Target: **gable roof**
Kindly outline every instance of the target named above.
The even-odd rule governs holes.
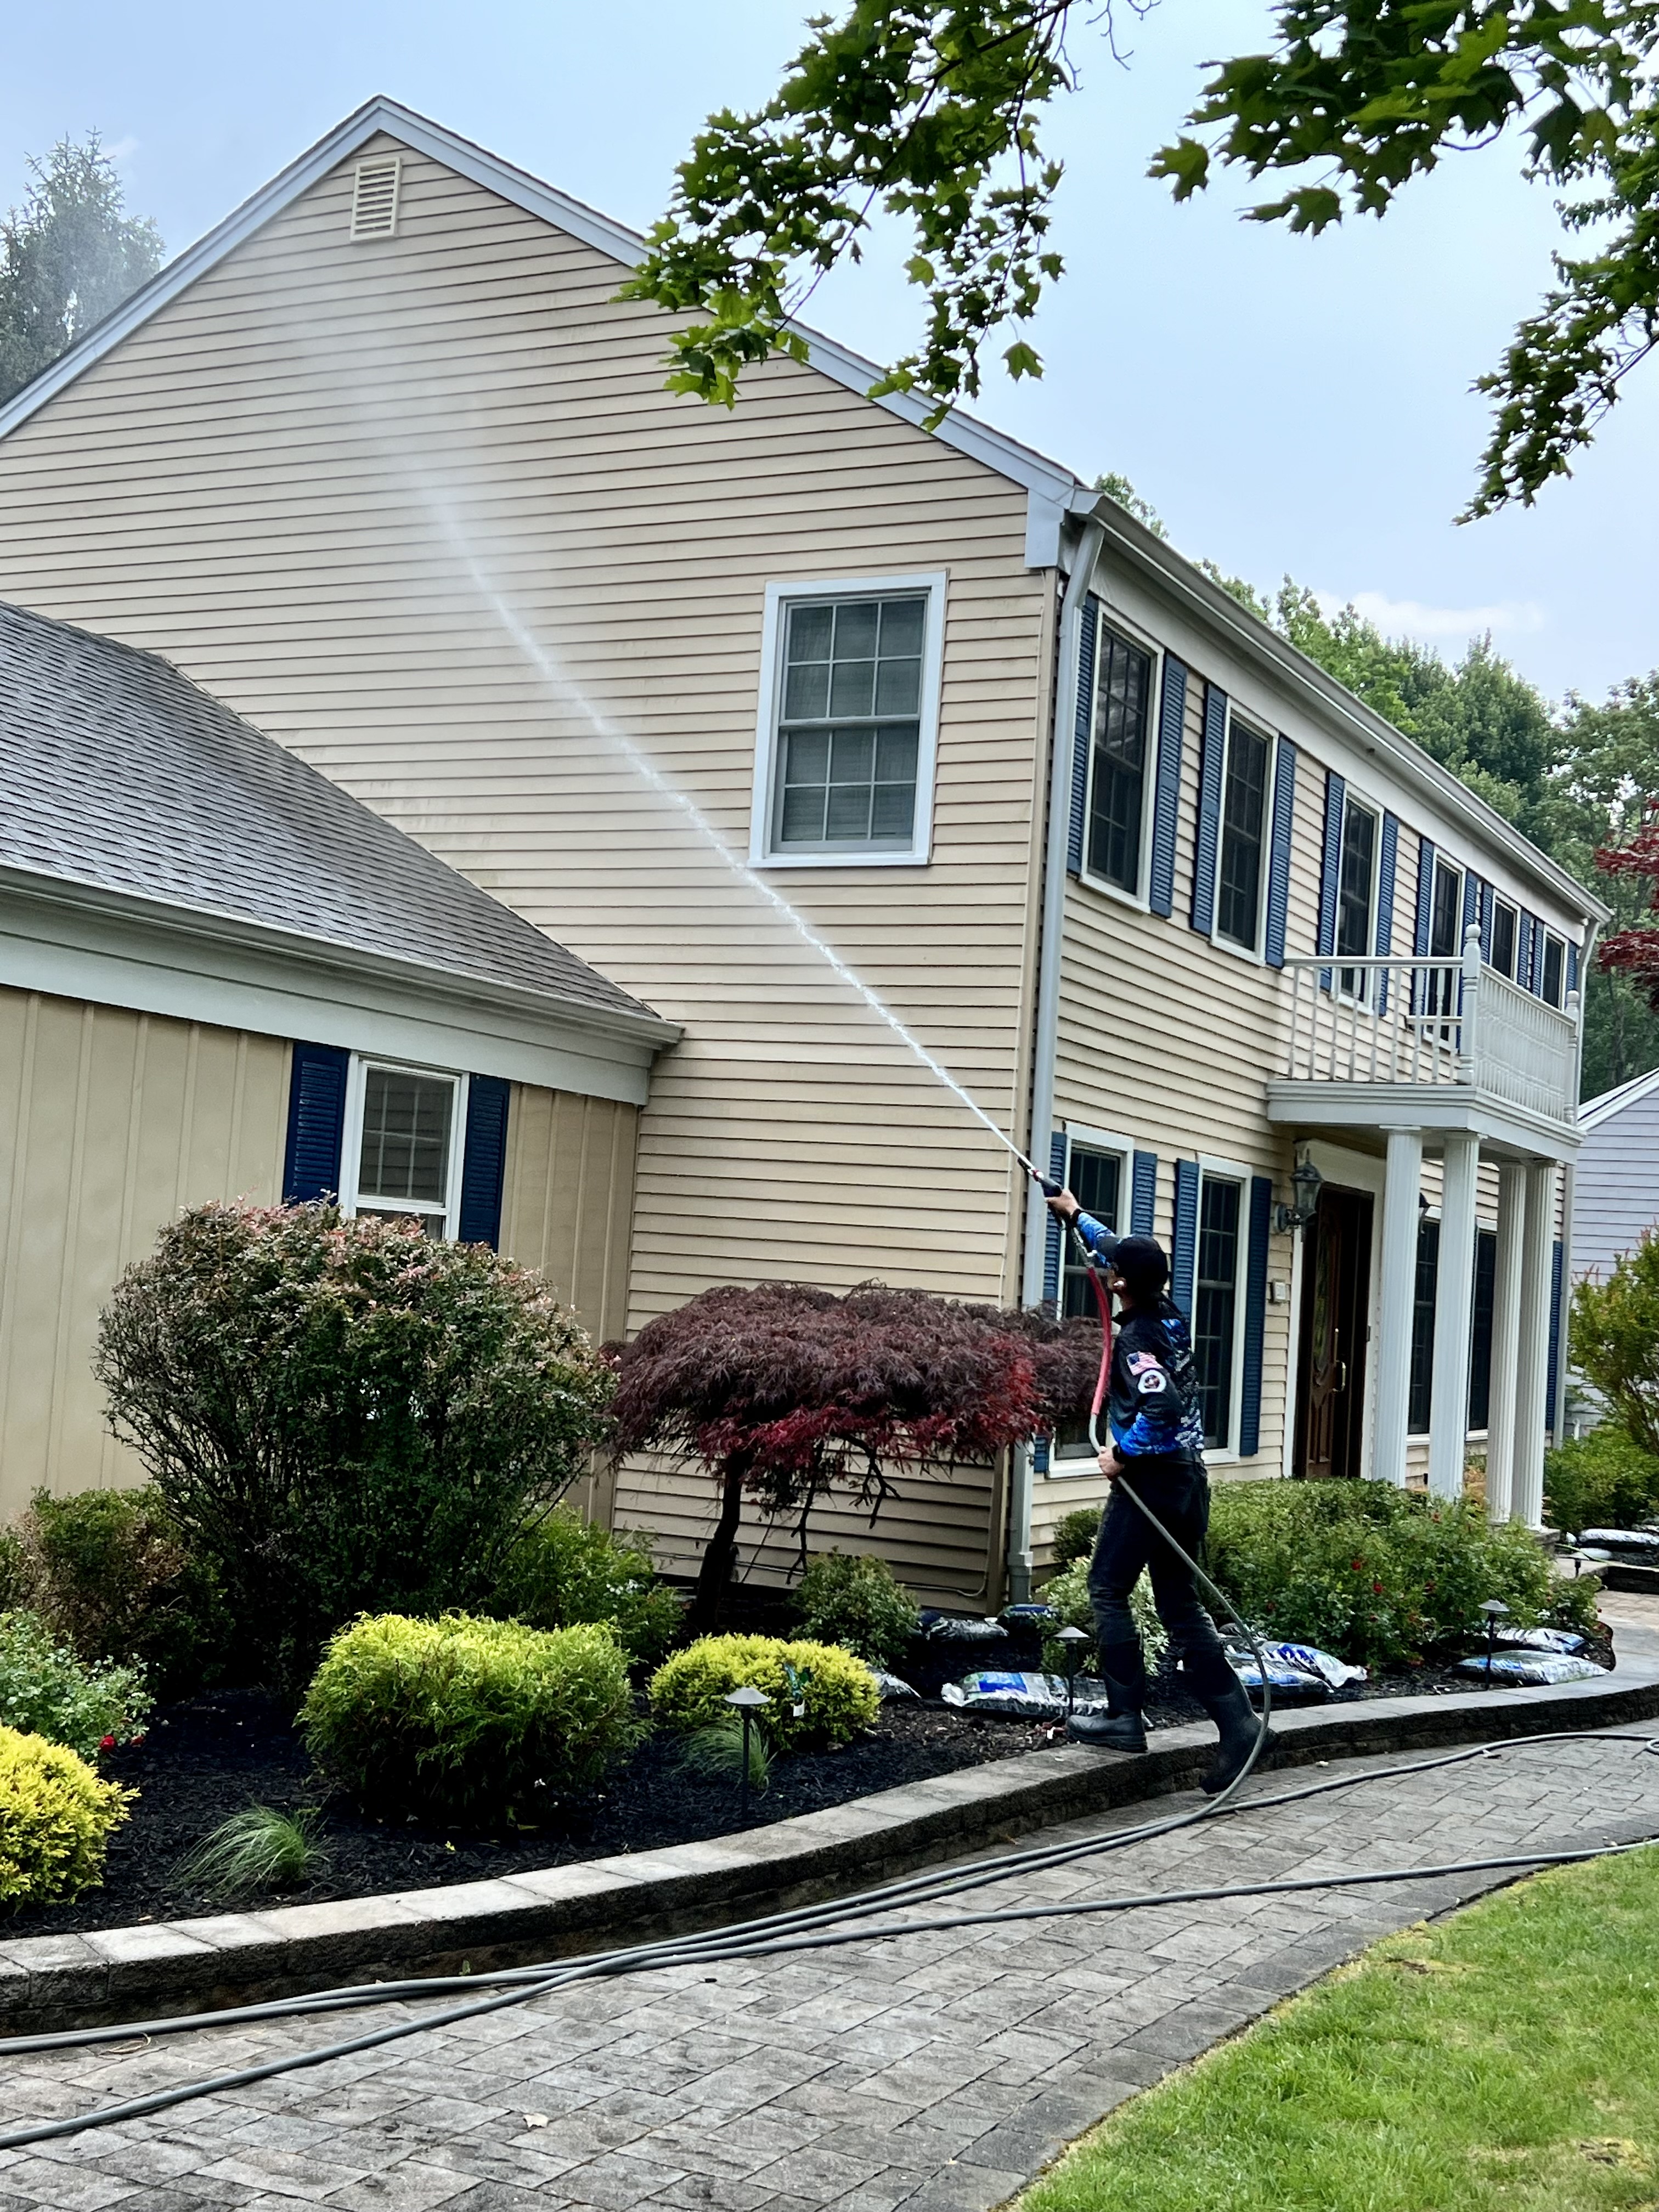
[[[1632,1079],[1581,1104],[1578,1112],[1578,1127],[1588,1134],[1659,1087],[1659,1068]]]
[[[555,1000],[561,1015],[602,1018],[666,1040],[678,1033],[618,987],[186,678],[162,658],[0,602],[0,869],[261,927],[295,939]]]

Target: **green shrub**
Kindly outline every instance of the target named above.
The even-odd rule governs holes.
[[[876,1668],[890,1668],[897,1665],[921,1623],[920,1611],[910,1594],[897,1583],[885,1562],[872,1557],[852,1557],[835,1552],[811,1561],[795,1590],[793,1601],[804,1636],[809,1640],[840,1645]]]
[[[1098,1675],[1100,1668],[1096,1626],[1087,1585],[1088,1558],[1081,1557],[1042,1587],[1040,1598],[1061,1614],[1060,1625],[1085,1631],[1091,1639],[1086,1647],[1073,1647],[1079,1653],[1069,1671]],[[1129,1603],[1149,1668],[1155,1668],[1168,1648],[1168,1635],[1154,1606],[1149,1578],[1143,1571],[1132,1591]],[[1065,1646],[1054,1636],[1044,1638],[1043,1663],[1048,1671],[1064,1675],[1068,1670]]]
[[[1647,1453],[1659,1456],[1659,1237],[1649,1231],[1632,1252],[1619,1256],[1604,1280],[1585,1278],[1574,1288],[1570,1316],[1570,1346],[1572,1363],[1607,1402],[1615,1422]]]
[[[545,1631],[586,1623],[609,1624],[634,1664],[654,1668],[668,1654],[680,1630],[684,1606],[678,1593],[656,1580],[648,1537],[626,1531],[611,1534],[566,1506],[559,1506],[521,1535],[511,1548],[489,1607],[490,1613]]]
[[[0,1613],[15,1610],[27,1604],[33,1589],[28,1564],[21,1537],[14,1528],[0,1528]]]
[[[1214,1493],[1206,1565],[1217,1583],[1258,1629],[1273,1637],[1310,1643],[1354,1663],[1376,1667],[1410,1662],[1432,1650],[1454,1651],[1484,1628],[1480,1601],[1496,1596],[1509,1604],[1516,1625],[1595,1626],[1595,1588],[1557,1579],[1537,1539],[1518,1522],[1491,1524],[1475,1500],[1441,1501],[1373,1480],[1264,1481],[1219,1484]]]
[[[726,1717],[695,1730],[684,1740],[679,1762],[684,1770],[698,1780],[739,1787],[744,1766],[745,1737],[740,1713],[730,1710]],[[757,1717],[752,1717],[746,1741],[749,1785],[757,1794],[763,1793],[769,1785],[771,1759],[766,1731]]]
[[[137,1793],[101,1779],[76,1752],[41,1737],[0,1724],[0,1904],[44,1904],[71,1899],[101,1880],[109,1837],[129,1816],[128,1807]]]
[[[188,1550],[213,1571],[259,1663],[278,1679],[305,1679],[327,1633],[362,1611],[421,1613],[488,1606],[513,1541],[584,1471],[614,1390],[612,1373],[540,1277],[486,1247],[430,1240],[411,1222],[366,1216],[347,1221],[326,1204],[270,1208],[214,1204],[191,1210],[162,1231],[154,1255],[123,1274],[100,1319],[96,1366],[117,1433],[137,1448]]]
[[[1636,1443],[1622,1428],[1610,1424],[1547,1452],[1544,1465],[1544,1492],[1553,1525],[1575,1534],[1591,1527],[1632,1528],[1659,1513],[1659,1460]]]
[[[546,1632],[516,1623],[452,1614],[431,1621],[391,1614],[360,1620],[332,1638],[303,1701],[299,1722],[309,1747],[322,1769],[369,1808],[452,1820],[526,1819],[536,1792],[569,1792],[596,1784],[638,1739],[624,1656],[608,1628],[590,1624]]]
[[[152,1700],[145,1689],[143,1668],[106,1662],[87,1662],[55,1640],[44,1622],[30,1612],[20,1610],[0,1615],[0,1726],[37,1735],[94,1760],[100,1752],[139,1741]]]
[[[1079,1559],[1086,1560],[1091,1555],[1099,1531],[1103,1508],[1097,1504],[1074,1508],[1064,1515],[1055,1525],[1052,1540],[1055,1565],[1062,1570]]]
[[[161,1492],[153,1486],[132,1491],[91,1490],[59,1498],[38,1492],[18,1528],[33,1608],[83,1659],[142,1664],[159,1695],[210,1686],[223,1677],[234,1638],[231,1620],[212,1575],[191,1558],[170,1520]]]
[[[217,1825],[179,1864],[176,1879],[221,1902],[264,1889],[295,1886],[311,1879],[325,1863],[326,1854],[317,1843],[318,1809],[303,1808],[291,1815],[255,1802]]]
[[[843,1745],[873,1722],[880,1702],[874,1678],[866,1664],[834,1644],[727,1634],[702,1638],[671,1657],[652,1679],[648,1690],[653,1717],[659,1726],[686,1734],[716,1724],[726,1716],[726,1693],[745,1685],[762,1690],[771,1702],[757,1716],[772,1747],[784,1753],[811,1741]],[[799,1717],[792,1710],[798,1702],[805,1708]]]

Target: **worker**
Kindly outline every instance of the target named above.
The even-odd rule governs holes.
[[[1072,1224],[1105,1273],[1117,1313],[1108,1400],[1111,1440],[1100,1449],[1100,1469],[1110,1483],[1127,1472],[1139,1498],[1188,1555],[1197,1556],[1207,1528],[1210,1491],[1204,1462],[1202,1402],[1186,1320],[1166,1292],[1170,1266],[1163,1249],[1149,1236],[1117,1237],[1082,1210],[1070,1190],[1060,1190],[1047,1201],[1061,1224]],[[1228,1660],[1214,1623],[1200,1601],[1194,1573],[1128,1497],[1114,1488],[1104,1510],[1087,1577],[1109,1711],[1073,1716],[1072,1735],[1090,1746],[1136,1753],[1147,1749],[1143,1716],[1146,1686],[1144,1656],[1128,1599],[1144,1569],[1150,1576],[1153,1601],[1181,1662],[1183,1686],[1202,1705],[1218,1729],[1218,1753],[1200,1787],[1215,1795],[1237,1778],[1255,1746],[1260,1727],[1249,1699]]]

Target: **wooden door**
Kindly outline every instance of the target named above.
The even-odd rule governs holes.
[[[1354,1476],[1359,1473],[1364,1399],[1366,1335],[1373,1200],[1370,1194],[1327,1185],[1320,1190],[1314,1221],[1308,1227],[1303,1291],[1295,1473],[1307,1477]]]

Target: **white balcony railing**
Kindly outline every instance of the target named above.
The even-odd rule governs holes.
[[[1461,959],[1298,957],[1285,963],[1292,986],[1286,1074],[1291,1080],[1381,1085],[1464,1085],[1528,1112],[1567,1123],[1575,1118],[1577,1101],[1578,1007],[1576,992],[1559,1010],[1483,964],[1477,931],[1472,927]]]

